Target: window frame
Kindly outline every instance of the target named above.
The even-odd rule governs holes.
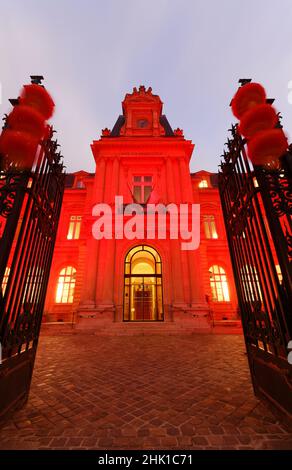
[[[56,304],[72,304],[74,301],[74,297],[76,285],[76,274],[77,272],[75,267],[71,266],[65,266],[59,271],[56,288],[55,295],[55,300],[54,298]],[[65,288],[66,293],[64,293],[64,286],[69,286]],[[62,277],[64,279],[62,283],[61,281]],[[69,281],[65,279],[69,277]],[[59,289],[61,290],[59,293]],[[70,272],[67,271],[70,270]],[[67,299],[65,300],[62,299]]]
[[[132,191],[133,197],[135,201],[140,204],[146,204],[150,197],[151,193],[153,190],[153,175],[147,174],[149,175],[142,175],[134,174],[132,178]],[[139,188],[140,190],[140,195],[136,198],[135,192],[135,188]],[[145,188],[150,188],[150,190],[149,194],[145,194]],[[138,181],[137,178],[141,178]],[[148,181],[145,179],[149,179]]]
[[[228,280],[226,272],[224,268],[217,264],[209,267],[210,280],[211,296],[213,302],[217,303],[230,302],[230,292]],[[215,291],[216,295],[213,295]]]
[[[203,214],[202,217],[203,226],[204,230],[205,238],[209,240],[218,240],[219,237],[217,228],[215,215],[209,214]]]
[[[123,304],[123,322],[164,322],[164,308],[162,278],[162,261],[159,252],[154,248],[149,245],[142,244],[133,247],[126,253],[124,264],[124,281]],[[131,312],[132,294],[131,290],[135,279],[143,279],[142,283],[144,292],[145,279],[153,279],[154,281],[153,287],[155,292],[154,296],[155,298],[155,303],[154,318],[145,320],[137,319],[132,317]],[[136,257],[140,257],[141,253],[147,253],[153,260],[153,273],[149,274],[133,273],[133,263]]]
[[[204,189],[209,188],[209,184],[207,179],[203,179],[199,182],[198,187],[200,189]]]
[[[78,215],[71,215],[69,221],[69,223],[67,233],[67,237],[66,235],[67,240],[76,240],[80,239],[81,226],[82,220],[82,216]]]

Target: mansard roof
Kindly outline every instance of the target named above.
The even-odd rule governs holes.
[[[128,129],[134,128],[134,134],[137,135],[137,130],[133,121],[136,118],[146,117],[145,121],[146,123],[152,113],[153,125],[158,127],[161,126],[161,131],[154,132],[154,135],[159,136],[171,137],[176,135],[173,130],[165,115],[162,112],[163,104],[159,96],[152,93],[152,88],[150,87],[146,90],[145,86],[141,85],[138,90],[135,86],[131,94],[127,93],[123,102],[122,103],[123,114],[119,116],[112,130],[105,129],[103,132],[103,137],[118,137],[122,135],[133,135],[133,131]],[[140,135],[149,135],[146,128],[141,131]]]

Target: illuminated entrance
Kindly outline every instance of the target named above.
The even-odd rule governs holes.
[[[130,250],[126,256],[125,263],[124,288],[124,321],[163,321],[162,279],[161,259],[156,250],[151,247],[144,245],[140,245]]]

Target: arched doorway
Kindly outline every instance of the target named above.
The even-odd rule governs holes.
[[[131,249],[126,256],[125,260],[124,283],[124,321],[163,321],[164,317],[163,312],[162,277],[161,258],[156,250],[146,245],[140,245]]]

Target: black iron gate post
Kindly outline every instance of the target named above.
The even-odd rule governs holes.
[[[54,130],[50,127],[48,136],[40,144],[32,168],[23,170],[0,155],[0,224],[2,237],[0,233],[0,340],[2,352],[2,363],[0,363],[0,417],[27,401],[32,376],[51,264],[64,190],[64,168],[61,155],[58,151],[58,142],[53,138]],[[32,83],[36,83],[36,77],[32,77]],[[11,100],[12,104],[17,104],[17,100]]]
[[[288,344],[292,337],[292,202],[292,173],[291,169],[292,147],[280,160],[280,167],[276,169],[259,167],[253,167],[247,156],[245,149],[245,140],[239,135],[236,125],[231,128],[231,137],[228,141],[219,173],[219,190],[233,269],[252,380],[256,395],[267,398],[288,415],[292,415],[292,366],[288,361]]]

